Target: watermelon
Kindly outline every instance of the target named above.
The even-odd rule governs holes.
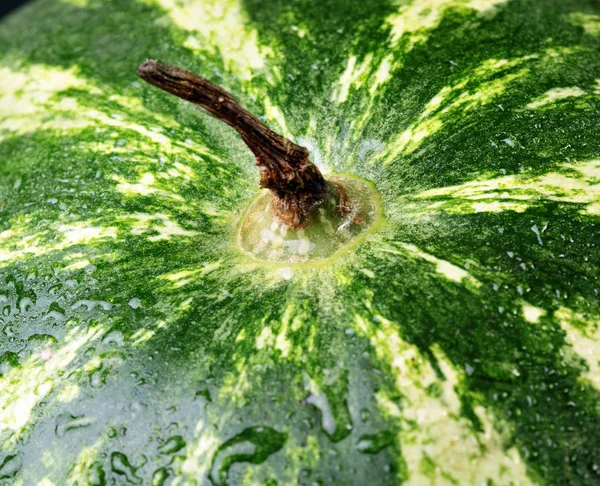
[[[177,484],[251,485],[324,484],[546,484],[591,485],[600,483],[600,3],[590,0],[321,0],[37,0],[1,21],[0,32],[0,484],[32,485]],[[139,80],[136,71],[145,58],[181,66],[224,88],[271,129],[305,148],[326,179],[351,186],[351,197],[367,209],[369,220],[344,233],[315,226],[289,240],[270,218],[254,156],[235,131],[197,107]],[[264,229],[301,259],[259,247]]]

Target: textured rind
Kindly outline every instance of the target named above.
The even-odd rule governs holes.
[[[600,479],[599,345],[600,111],[600,5],[588,0],[482,0],[310,2],[292,0],[154,1],[41,0],[0,23],[0,480],[10,484],[170,484],[222,484],[374,484],[514,484],[597,484]],[[233,245],[237,218],[257,194],[258,178],[252,155],[232,131],[193,108],[136,80],[137,65],[148,57],[183,66],[224,86],[274,129],[310,148],[313,160],[325,172],[350,172],[373,181],[381,194],[386,223],[355,248],[327,264],[309,267],[265,265],[249,260]]]

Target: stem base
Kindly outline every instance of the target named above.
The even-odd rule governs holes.
[[[280,203],[270,192],[265,191],[252,203],[241,221],[238,232],[238,245],[243,252],[255,259],[271,263],[296,264],[325,261],[354,245],[359,239],[375,226],[380,217],[379,197],[371,183],[356,176],[344,175],[335,175],[328,178],[328,192],[322,204],[310,214],[305,227],[295,229],[283,223],[272,211],[273,204]]]

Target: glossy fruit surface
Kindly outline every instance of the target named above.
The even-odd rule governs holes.
[[[600,480],[600,135],[600,5],[590,0],[432,0],[417,1],[191,0],[40,0],[0,23],[0,483],[12,484],[399,484],[597,484]],[[199,73],[233,92],[246,107],[279,132],[308,147],[323,173],[350,174],[371,182],[381,198],[381,220],[359,241],[324,262],[265,262],[247,255],[237,244],[240,219],[259,195],[256,160],[235,133],[199,110],[136,79],[137,66],[146,58],[163,60]]]

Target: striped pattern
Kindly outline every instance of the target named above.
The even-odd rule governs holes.
[[[207,484],[371,484],[376,477],[379,484],[596,484],[600,479],[599,354],[600,296],[600,146],[597,127],[600,105],[600,5],[584,0],[396,0],[306,2],[302,0],[39,0],[0,23],[0,456],[0,481],[16,484]],[[252,155],[231,130],[187,105],[135,79],[138,64],[149,57],[187,67],[228,88],[269,125],[308,147],[323,172],[353,174],[373,182],[381,197],[385,221],[357,245],[336,258],[315,265],[265,263],[246,257],[235,245],[237,220],[257,195],[258,177]]]

